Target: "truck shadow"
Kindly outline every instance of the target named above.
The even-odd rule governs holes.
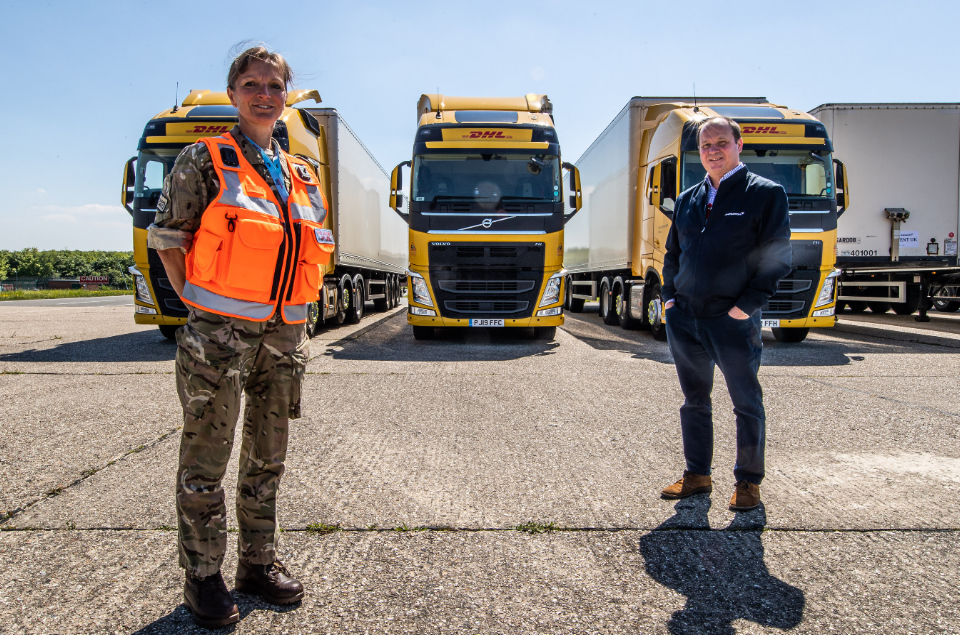
[[[771,575],[764,562],[764,551],[761,537],[766,521],[763,505],[750,512],[738,513],[727,528],[717,531],[710,529],[707,515],[711,502],[710,497],[702,494],[679,501],[676,505],[676,514],[639,540],[639,550],[644,557],[647,573],[656,581],[687,597],[687,603],[683,609],[674,612],[667,625],[671,634],[734,634],[733,621],[741,619],[782,630],[793,629],[802,621],[806,598],[801,590]]]
[[[174,361],[177,346],[175,342],[166,340],[158,331],[148,332],[141,331],[107,337],[63,343],[47,348],[30,348],[10,353],[0,354],[0,362],[25,363],[105,362],[145,362]]]

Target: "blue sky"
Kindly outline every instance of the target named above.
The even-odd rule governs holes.
[[[912,102],[959,101],[960,11],[954,2],[835,2],[831,3],[590,1],[524,2],[515,0],[383,2],[357,0],[245,2],[0,0],[0,33],[8,58],[0,110],[5,152],[0,158],[0,249],[131,249],[131,220],[119,202],[122,165],[132,155],[147,119],[173,105],[178,81],[180,100],[191,89],[223,89],[232,51],[242,41],[262,42],[285,55],[296,73],[296,87],[319,90],[325,106],[336,107],[386,170],[409,156],[414,131],[416,101],[421,93],[518,96],[530,92],[547,93],[552,101],[565,160],[574,162],[632,95],[690,95],[695,84],[697,95],[765,96],[775,102],[806,110],[828,102]]]

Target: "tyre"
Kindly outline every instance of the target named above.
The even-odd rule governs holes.
[[[574,298],[573,293],[572,278],[568,278],[566,283],[565,308],[566,309],[574,313],[579,313],[583,311],[585,300],[581,298]]]
[[[868,306],[871,312],[881,314],[886,313],[891,307],[890,303],[880,302],[871,302]]]
[[[807,336],[809,332],[809,328],[798,328],[788,327],[786,328],[773,328],[772,330],[775,338],[778,342],[795,343],[803,341]]]
[[[635,319],[630,315],[631,301],[630,286],[621,281],[614,284],[614,307],[619,325],[625,329],[632,329],[639,328],[642,322]]]
[[[435,335],[434,328],[425,326],[418,326],[414,325],[412,328],[414,337],[417,340],[432,340]]]
[[[605,281],[601,283],[600,294],[599,314],[605,324],[610,325],[618,324],[618,319],[613,306],[613,297],[612,292],[608,283]]]
[[[181,325],[158,325],[158,329],[167,340],[174,341],[176,340],[176,334]]]
[[[930,295],[932,302],[933,308],[938,311],[945,312],[954,312],[960,309],[960,301],[939,299],[938,296],[949,295],[957,295],[957,287],[934,286],[931,290]]]
[[[847,305],[852,313],[862,313],[866,308],[866,303],[859,301],[852,301],[847,303]]]
[[[645,287],[645,298],[646,322],[654,338],[659,341],[665,341],[667,337],[666,333],[665,318],[665,312],[661,292],[661,286],[659,282],[654,280]]]
[[[319,331],[322,326],[321,313],[321,302],[309,302],[307,308],[307,314],[306,327],[307,333],[310,338],[314,337]],[[323,293],[321,290],[321,297]]]
[[[549,327],[538,327],[534,328],[534,338],[538,340],[551,341],[555,339],[557,328],[556,326],[551,326]]]
[[[921,289],[919,284],[908,283],[906,286],[906,301],[902,303],[895,303],[890,306],[897,315],[911,315],[919,309]]]
[[[350,290],[350,305],[346,309],[346,321],[351,324],[358,323],[363,318],[365,301],[364,296],[364,283],[362,277],[358,275],[350,282],[348,287]]]
[[[348,275],[344,275],[340,280],[337,287],[337,300],[335,320],[337,325],[341,325],[347,322],[347,315],[353,301],[352,287],[352,281]]]

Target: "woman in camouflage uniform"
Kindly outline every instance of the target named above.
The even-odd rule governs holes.
[[[198,623],[214,628],[239,621],[239,611],[220,574],[226,547],[226,511],[221,481],[232,450],[242,393],[246,394],[236,504],[239,531],[236,590],[255,594],[274,604],[291,604],[303,599],[303,587],[276,558],[277,520],[275,503],[287,449],[289,420],[299,417],[300,389],[307,359],[306,324],[290,324],[279,301],[271,318],[261,322],[215,313],[192,304],[183,291],[191,286],[188,266],[205,210],[213,206],[222,190],[210,147],[202,141],[183,149],[165,182],[155,222],[148,230],[148,245],[158,251],[173,287],[188,304],[188,322],[177,335],[176,382],[185,417],[176,483],[180,564],[186,572],[184,599]],[[286,104],[291,71],[283,57],[258,46],[242,52],[230,65],[227,94],[238,112],[239,122],[229,134],[244,158],[237,164],[259,175],[284,214],[279,217],[286,233],[290,230],[287,199],[291,191],[291,167],[271,133]]]

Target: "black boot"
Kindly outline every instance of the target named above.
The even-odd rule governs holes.
[[[184,587],[184,602],[198,624],[208,628],[215,628],[237,623],[239,619],[239,610],[232,597],[225,586],[221,573],[216,574],[203,578],[195,578],[187,575]]]
[[[270,564],[264,565],[249,564],[241,560],[238,564],[235,587],[239,591],[258,596],[269,603],[277,605],[288,605],[298,602],[303,598],[304,592],[303,586],[298,580],[291,578],[286,568],[277,560]]]

